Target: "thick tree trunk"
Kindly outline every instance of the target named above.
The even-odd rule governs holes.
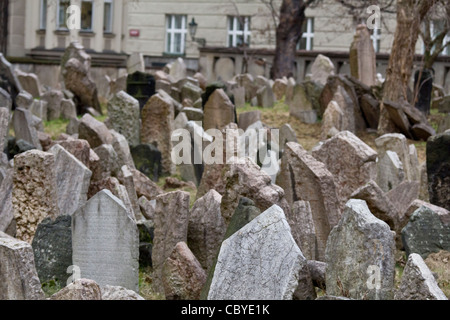
[[[418,39],[421,22],[427,13],[438,0],[398,0],[397,5],[397,25],[396,29],[388,66],[386,73],[386,80],[384,86],[383,100],[397,101],[402,99],[407,100],[407,91],[412,72],[416,45]],[[383,134],[393,132],[395,128],[389,117],[389,115],[383,104],[381,104],[380,117],[378,129],[378,134]]]
[[[280,21],[277,27],[276,34],[276,45],[274,61],[271,71],[271,79],[278,79],[285,76],[290,77],[294,75],[295,66],[296,46],[302,34],[302,25],[305,19],[305,5],[303,0],[283,0],[280,11]]]

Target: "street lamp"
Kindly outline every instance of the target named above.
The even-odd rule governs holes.
[[[192,41],[194,41],[201,45],[203,48],[206,44],[206,40],[203,38],[195,38],[195,36],[197,29],[198,25],[195,21],[195,18],[192,18],[191,22],[188,24],[189,28],[189,33],[192,39]]]

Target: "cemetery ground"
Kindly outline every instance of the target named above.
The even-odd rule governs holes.
[[[320,137],[322,124],[320,117],[316,123],[310,124],[304,123],[297,119],[289,115],[289,106],[285,103],[284,98],[274,104],[274,108],[263,108],[246,103],[244,107],[237,109],[237,116],[245,112],[257,110],[261,111],[261,121],[272,128],[279,128],[286,123],[290,124],[297,136],[298,141],[305,149],[309,151],[321,141]],[[442,251],[438,253],[431,254],[425,261],[430,270],[437,276],[439,286],[447,297],[450,298],[450,271],[446,266],[450,261],[450,253]],[[151,267],[148,266],[139,268],[139,294],[147,300],[165,300],[164,295],[154,292],[152,284],[153,280]],[[56,140],[60,134],[65,133],[69,120],[58,119],[44,122],[44,128],[46,133]],[[395,268],[395,289],[398,289],[406,262],[406,253],[397,249],[395,259],[396,263]],[[376,132],[361,131],[356,135],[365,143],[375,150],[377,150],[375,142],[377,136]],[[426,141],[416,141],[408,139],[408,144],[414,144],[417,150],[418,159],[421,163],[426,161]],[[428,118],[430,125],[437,130],[438,123],[446,116],[435,109],[431,109]],[[42,285],[44,293],[49,297],[62,289],[60,284],[51,281]],[[192,208],[196,198],[197,189],[189,185],[178,189],[168,188],[164,189],[165,193],[176,190],[182,190],[190,193],[190,208]],[[106,104],[101,103],[101,107],[103,112],[102,116],[95,117],[98,121],[104,122],[108,118]],[[160,177],[157,183],[159,187],[163,188],[168,175]],[[326,291],[316,288],[318,297],[325,295]],[[181,176],[178,172],[170,177],[172,177],[182,180]],[[345,296],[346,292],[341,292],[341,296]],[[11,130],[10,134],[15,135]]]

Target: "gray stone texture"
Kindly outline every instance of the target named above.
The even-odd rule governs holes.
[[[108,115],[111,126],[110,128],[125,136],[129,144],[134,146],[139,144],[140,140],[140,112],[139,101],[124,91],[120,91],[109,100],[107,105]]]

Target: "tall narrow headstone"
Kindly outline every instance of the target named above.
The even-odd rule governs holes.
[[[14,112],[13,123],[16,140],[20,140],[21,139],[29,143],[39,150],[42,150],[42,147],[38,138],[37,132],[35,127],[33,126],[33,122],[32,115],[29,110],[23,109],[18,107]]]
[[[204,119],[203,126],[205,130],[212,129],[222,129],[231,122],[235,122],[235,108],[228,97],[222,89],[216,89],[210,96],[205,105],[204,110]]]
[[[56,174],[54,170],[55,164],[55,157],[52,153],[48,153],[36,150],[31,150],[24,153],[17,155],[14,159],[13,192],[12,199],[14,214],[17,224],[17,232],[16,237],[21,240],[31,243],[35,233],[37,225],[46,217],[55,218],[59,215]]]
[[[108,110],[108,116],[111,124],[110,128],[125,136],[129,144],[134,146],[140,143],[140,110],[138,101],[124,91],[121,91],[116,94],[108,102],[107,108]]]
[[[359,80],[363,83],[369,86],[375,85],[376,75],[376,55],[374,49],[372,40],[368,29],[366,25],[358,25],[356,31],[353,41],[350,48],[350,63],[351,75]]]
[[[110,285],[123,287],[138,292],[139,288],[139,236],[136,223],[129,215],[121,200],[116,197],[108,190],[102,190],[76,211],[72,216],[72,233],[73,265],[78,266],[81,273],[81,277],[94,280],[101,286]]]

